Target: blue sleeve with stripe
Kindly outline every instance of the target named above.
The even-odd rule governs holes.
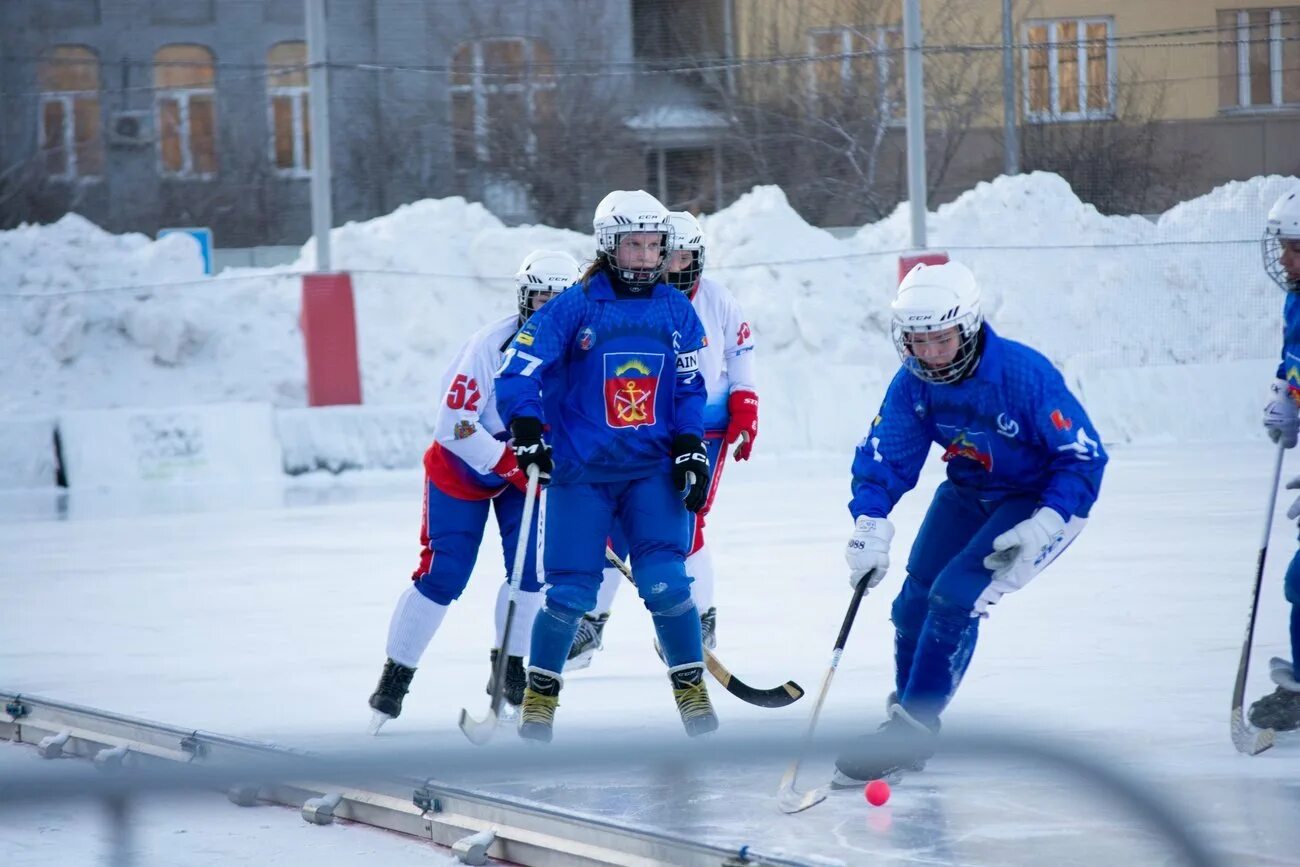
[[[880,410],[867,435],[856,448],[852,466],[852,497],[848,508],[855,519],[863,515],[881,518],[887,517],[902,495],[915,486],[931,445],[931,438],[922,420],[917,417],[913,404],[921,395],[912,395],[914,375],[901,368],[889,386]]]
[[[505,352],[502,365],[496,376],[496,398],[498,411],[507,431],[515,418],[530,416],[546,422],[541,393],[543,376],[556,361],[562,358],[580,319],[585,301],[581,288],[575,287],[550,300],[542,309],[532,314],[528,321],[512,340]]]

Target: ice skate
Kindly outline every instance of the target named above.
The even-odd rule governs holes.
[[[890,716],[874,733],[864,736],[837,757],[835,774],[831,784],[836,787],[860,787],[873,780],[882,779],[896,783],[905,773],[922,771],[937,747],[937,727],[933,730],[914,718],[898,704],[890,706]]]
[[[1278,685],[1274,692],[1253,703],[1249,710],[1249,718],[1251,723],[1258,728],[1284,732],[1294,731],[1300,728],[1300,684],[1297,680],[1292,665],[1284,659],[1275,658],[1270,661],[1270,677]]]
[[[558,696],[563,683],[562,677],[557,673],[531,667],[527,670],[527,686],[524,691],[520,711],[518,732],[521,738],[542,742],[551,742],[553,735],[553,727],[555,710],[558,705]]]
[[[673,694],[686,731],[689,736],[694,737],[715,731],[718,727],[718,719],[713,709],[703,677],[703,663],[689,663],[669,669],[669,674],[673,689]]]
[[[716,624],[717,614],[716,607],[710,607],[700,615],[701,625],[701,635],[703,646],[707,649],[712,650],[716,649]]]
[[[573,644],[570,649],[565,667],[568,672],[588,667],[595,652],[603,647],[602,640],[603,631],[610,615],[606,612],[596,616],[584,615],[579,623]]]
[[[374,711],[368,731],[372,735],[377,734],[384,723],[400,715],[404,698],[408,692],[415,669],[399,664],[390,658],[386,662],[376,689],[369,699],[369,705]]]
[[[503,699],[506,705],[517,707],[522,704],[524,694],[527,684],[527,678],[522,657],[510,655],[507,659],[505,673],[505,682],[503,694]],[[490,696],[494,695],[496,667],[499,656],[499,650],[495,648],[490,651],[491,668],[485,692]]]

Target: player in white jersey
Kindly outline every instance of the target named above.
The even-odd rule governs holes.
[[[691,213],[683,211],[670,213],[673,235],[669,245],[672,255],[665,274],[668,283],[688,295],[705,329],[708,345],[699,352],[699,370],[706,384],[707,399],[704,417],[705,439],[711,470],[710,486],[705,506],[690,518],[692,538],[685,569],[692,578],[692,596],[701,614],[702,636],[706,648],[716,647],[716,609],[713,603],[714,572],[711,556],[704,539],[705,521],[717,491],[726,459],[725,445],[737,443],[733,456],[738,460],[749,459],[757,433],[758,401],[753,370],[753,333],[737,300],[724,285],[703,275],[705,246],[701,225]],[[605,569],[596,608],[584,616],[565,667],[569,671],[587,667],[595,651],[601,647],[603,632],[622,575],[614,568]],[[625,557],[627,552],[620,533],[610,542],[617,555]]]
[[[388,720],[399,715],[415,669],[450,605],[463,592],[475,564],[490,508],[495,509],[505,557],[506,581],[498,595],[492,674],[501,647],[509,590],[508,579],[521,528],[525,485],[497,410],[493,377],[501,365],[504,350],[528,318],[554,295],[577,282],[580,267],[567,253],[537,250],[524,259],[516,276],[518,311],[477,331],[465,344],[442,377],[442,399],[435,418],[434,441],[424,455],[425,477],[420,559],[410,584],[399,598],[391,619],[387,641],[387,660],[377,687],[368,702],[373,710],[372,734]],[[517,707],[522,700],[526,677],[522,661],[528,646],[532,622],[541,601],[537,551],[537,516],[533,522],[509,643],[504,694],[506,702]],[[487,691],[491,696],[494,685],[490,676]]]

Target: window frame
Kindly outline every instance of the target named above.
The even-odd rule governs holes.
[[[556,90],[556,82],[553,76],[537,77],[534,49],[539,40],[529,36],[495,36],[461,41],[452,48],[452,67],[461,48],[468,45],[471,52],[471,66],[465,73],[469,78],[468,83],[456,83],[449,78],[458,72],[449,73],[448,97],[449,126],[455,151],[455,136],[464,132],[458,128],[455,107],[456,95],[469,93],[472,97],[474,149],[476,167],[490,167],[492,163],[489,135],[488,108],[489,96],[497,94],[521,94],[530,128],[525,141],[525,157],[533,158],[537,151],[535,124],[537,111],[536,96],[538,92]],[[484,77],[484,50],[487,44],[513,42],[522,44],[523,56],[519,79],[500,82]],[[456,164],[456,169],[467,169],[471,167]],[[551,47],[546,46],[549,55]]]
[[[154,87],[154,118],[157,132],[156,167],[160,177],[168,179],[211,181],[217,178],[220,162],[217,156],[217,117],[216,58],[210,47],[198,43],[169,43],[159,47],[154,56],[153,66],[155,77],[158,65],[157,54],[165,48],[175,45],[190,45],[204,49],[209,56],[212,68],[212,83],[203,86],[185,85],[187,86]],[[212,104],[213,126],[213,159],[216,169],[204,172],[195,170],[190,111],[191,97],[208,97]],[[162,102],[169,100],[177,102],[179,148],[182,166],[176,170],[169,169],[164,162],[164,127],[162,113]]]
[[[874,47],[869,49],[876,52],[873,57],[878,98],[876,107],[880,118],[884,118],[886,126],[899,128],[906,126],[906,104],[905,79],[901,86],[903,96],[898,102],[898,114],[886,111],[892,60],[886,41],[889,33],[897,33],[901,44],[903,28],[901,24],[852,26],[843,25],[809,28],[806,34],[807,53],[811,57],[818,57],[815,41],[818,36],[838,34],[840,38],[840,79],[841,95],[848,92],[854,84],[853,57],[853,38],[858,37],[867,40],[870,32]],[[817,71],[811,62],[808,67],[808,104],[813,107],[820,103],[822,96],[817,86]]]
[[[80,172],[78,156],[76,101],[92,99],[101,115],[96,147],[102,151],[104,145],[102,115],[101,85],[94,90],[52,90],[40,89],[37,104],[37,154],[43,166],[46,158],[46,149],[49,142],[45,120],[46,105],[59,103],[63,113],[61,143],[64,155],[64,171],[59,173],[46,173],[45,177],[52,180],[72,182],[93,182],[102,180],[105,174],[104,160],[101,156],[99,173]],[[97,52],[86,46],[78,44],[59,44],[51,47],[51,56],[41,57],[39,63],[58,63],[52,56],[53,49],[74,48],[84,51],[93,58],[96,83],[99,84],[100,60]]]
[[[310,155],[307,145],[306,133],[310,130],[309,107],[310,84],[270,84],[277,74],[273,67],[267,81],[268,160],[272,171],[279,177],[305,179],[311,177],[312,172],[309,162]],[[293,144],[294,166],[282,167],[277,164],[277,131],[275,112],[276,97],[289,99],[292,108],[291,121],[291,132]],[[287,40],[287,42],[300,42],[306,51],[306,43],[299,40]],[[282,42],[275,45],[286,44]]]
[[[1235,70],[1232,74],[1236,80],[1236,105],[1220,106],[1220,114],[1247,114],[1285,112],[1292,112],[1300,109],[1300,101],[1284,101],[1284,84],[1282,14],[1285,10],[1291,10],[1300,16],[1300,5],[1288,6],[1267,6],[1248,8],[1221,10],[1235,14]],[[1268,11],[1269,15],[1269,89],[1270,101],[1266,103],[1255,103],[1251,102],[1250,41],[1250,12]]]
[[[1115,25],[1113,16],[1064,17],[1027,19],[1021,23],[1021,41],[1022,49],[1020,86],[1022,94],[1021,107],[1024,121],[1035,124],[1085,122],[1117,119],[1117,87]],[[1069,44],[1055,41],[1058,25],[1072,23],[1078,27],[1078,35],[1074,41],[1074,49],[1079,72],[1078,93],[1079,111],[1060,111],[1059,59],[1061,46]],[[1089,79],[1087,75],[1088,59],[1088,26],[1102,24],[1106,26],[1106,85],[1107,107],[1103,109],[1088,108]],[[1048,42],[1033,45],[1046,45],[1049,104],[1047,111],[1033,109],[1030,100],[1030,79],[1031,75],[1029,29],[1038,26],[1048,27]]]

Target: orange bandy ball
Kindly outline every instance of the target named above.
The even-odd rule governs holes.
[[[890,796],[891,792],[889,784],[884,780],[875,780],[868,783],[865,787],[864,792],[866,800],[873,806],[880,806],[886,803]]]

